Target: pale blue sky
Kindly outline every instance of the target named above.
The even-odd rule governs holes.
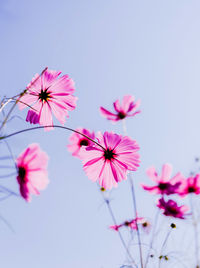
[[[74,128],[82,126],[97,131],[113,130],[118,133],[122,132],[121,124],[113,125],[99,115],[99,106],[111,107],[113,101],[129,93],[141,99],[142,113],[136,117],[127,121],[128,134],[138,142],[141,148],[141,166],[135,177],[139,210],[140,216],[151,216],[154,207],[146,204],[154,199],[138,187],[141,182],[150,182],[145,174],[145,169],[153,164],[160,170],[162,164],[168,162],[173,164],[174,172],[181,171],[187,175],[192,165],[194,157],[199,154],[200,142],[200,126],[199,122],[200,108],[200,18],[199,14],[200,2],[191,0],[157,0],[136,1],[132,0],[74,0],[43,1],[35,0],[0,0],[0,55],[1,63],[0,67],[1,83],[0,95],[12,96],[25,88],[35,74],[47,66],[51,69],[59,70],[73,78],[76,84],[75,95],[79,98],[76,110],[71,113],[66,125]],[[13,197],[0,203],[0,212],[12,225],[15,230],[14,234],[0,221],[0,265],[5,268],[41,268],[45,267],[52,268],[80,267],[85,268],[118,268],[124,259],[124,251],[116,234],[108,229],[112,222],[95,185],[85,176],[80,161],[72,157],[66,150],[69,134],[58,129],[47,134],[40,130],[8,140],[17,156],[29,143],[38,142],[50,156],[49,169],[50,184],[40,197],[34,197],[29,205],[24,200]],[[112,192],[113,205],[120,223],[126,217],[132,217],[131,197],[128,182],[122,182],[117,189]],[[28,126],[19,120],[7,127],[8,133]],[[18,186],[13,176],[4,183],[17,191]],[[25,118],[26,110],[20,115]],[[1,153],[6,151],[2,144]]]

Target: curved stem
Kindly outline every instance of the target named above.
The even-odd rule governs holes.
[[[8,136],[4,136],[0,137],[0,140],[6,139],[13,136],[26,132],[38,129],[43,129],[48,127],[51,128],[53,127],[67,130],[71,131],[83,136],[84,137],[93,142],[103,149],[104,150],[106,149],[100,144],[86,135],[78,131],[71,128],[66,127],[58,125],[47,125],[45,126],[39,126],[26,129],[21,130],[7,135]]]

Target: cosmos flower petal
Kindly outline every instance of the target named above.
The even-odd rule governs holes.
[[[101,115],[105,117],[109,120],[117,121],[118,119],[117,115],[108,111],[108,110],[102,107],[100,107],[100,111]]]
[[[37,113],[33,110],[29,110],[26,118],[26,121],[31,123],[32,124],[38,124],[39,122],[39,114]]]
[[[166,163],[167,164],[164,164],[162,168],[161,179],[164,181],[168,181],[171,175],[172,171],[172,166],[170,164]]]
[[[91,174],[89,169],[87,170],[87,174],[89,178],[94,180],[98,180],[100,185],[106,189],[111,189],[112,187],[116,187],[118,182],[122,181],[127,179],[127,170],[136,170],[139,165],[140,160],[137,151],[139,147],[137,146],[136,142],[127,137],[123,137],[122,135],[118,135],[111,132],[105,132],[104,134],[98,133],[97,138],[99,145],[95,144],[86,148],[82,157],[83,164],[85,169],[91,166]],[[96,163],[100,162],[99,166]],[[96,165],[97,165],[97,169],[95,169]]]
[[[19,109],[21,110],[28,107],[27,104],[30,106],[38,100],[38,97],[35,95],[29,94],[25,94],[21,97],[20,98],[18,104]]]
[[[99,179],[99,175],[101,172],[102,168],[104,164],[104,162],[103,158],[95,159],[98,161],[95,161],[89,160],[92,162],[88,163],[88,161],[83,167],[83,168],[90,180],[95,181],[97,181]]]
[[[27,116],[27,121],[34,124],[38,121],[40,125],[53,125],[52,112],[63,125],[65,122],[65,118],[68,117],[68,111],[74,110],[76,106],[76,102],[77,98],[72,95],[74,91],[74,83],[72,79],[67,75],[61,77],[57,77],[62,73],[59,71],[50,70],[46,68],[41,75],[36,74],[29,85],[28,84],[26,92],[20,99],[21,102],[18,103],[19,108],[22,109],[28,106],[29,107],[31,106],[39,118],[39,122],[31,111]],[[48,128],[49,130],[53,128]]]
[[[151,178],[153,181],[157,182],[159,178],[157,173],[155,167],[151,167],[147,169],[146,172],[147,176]]]
[[[125,95],[127,96],[124,96],[122,102],[123,112],[127,113],[130,108],[134,102],[134,98],[135,100],[134,96],[129,95]]]
[[[40,111],[40,121],[39,121],[41,125],[46,125],[50,126],[53,125],[52,112],[49,104],[46,102],[47,103],[43,103],[42,109]],[[46,127],[45,130],[49,130],[52,128]]]
[[[85,137],[77,133],[72,133],[72,134],[69,139],[69,143],[67,146],[68,150],[73,153],[71,154],[76,157],[81,158],[82,155],[84,155],[84,149],[88,146],[94,145],[93,144],[93,142]],[[81,133],[82,133],[93,140],[95,139],[95,135],[94,132],[92,132],[84,128],[78,128],[75,130]],[[100,155],[98,154],[96,155],[98,155],[97,157]]]
[[[100,107],[100,113],[109,120],[113,121],[114,122],[121,120],[122,120],[127,117],[131,117],[134,116],[140,112],[141,111],[136,111],[140,104],[140,101],[134,102],[135,99],[134,96],[127,95],[123,97],[122,103],[121,106],[119,100],[116,100],[113,104],[114,108],[116,113],[113,113],[102,107]]]
[[[17,180],[19,184],[20,192],[21,196],[28,202],[30,202],[31,198],[31,194],[39,195],[39,190],[41,190],[45,189],[48,183],[49,183],[47,171],[47,164],[48,158],[47,154],[40,149],[39,145],[36,144],[32,144],[27,148],[20,154],[16,160],[16,164],[18,169],[18,173]]]

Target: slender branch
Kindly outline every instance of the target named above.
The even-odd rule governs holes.
[[[117,230],[120,239],[128,255],[132,262],[135,266],[136,267],[138,267],[130,253],[128,248],[126,244],[120,231],[119,229],[118,232]],[[109,200],[104,198],[105,203],[106,203],[110,214],[114,224],[117,225],[117,221],[116,220],[110,204],[110,201]]]
[[[18,102],[19,102],[21,97],[27,92],[27,87],[26,89],[21,92],[21,93],[17,95],[12,98],[9,99],[6,103],[6,104],[10,102],[12,100],[17,96],[18,96],[18,97],[15,102],[13,106],[11,108],[4,120],[0,128],[0,132],[1,131],[9,118],[12,112],[16,106]],[[36,79],[31,82],[29,87],[33,85],[43,74],[47,69],[47,66]],[[0,107],[2,108],[1,110],[4,108]]]
[[[100,144],[86,135],[78,131],[71,128],[66,127],[58,125],[47,125],[45,126],[39,126],[26,129],[21,130],[7,135],[5,136],[0,137],[0,140],[6,139],[19,134],[30,131],[38,129],[50,128],[54,128],[53,127],[67,130],[71,131],[83,136],[84,137],[96,144],[104,150],[106,149]]]
[[[141,242],[140,231],[138,227],[137,218],[137,209],[136,198],[135,193],[133,180],[131,176],[131,174],[129,174],[129,179],[131,186],[131,190],[132,194],[133,204],[136,222],[137,233],[139,248],[140,259],[141,267],[141,268],[145,267],[143,265],[143,263],[142,249]]]
[[[167,242],[170,235],[172,231],[172,229],[170,229],[167,234],[165,239],[161,247],[160,254],[160,256],[159,257],[163,256],[162,255],[162,253]],[[161,259],[160,257],[159,260],[159,268],[161,267]]]
[[[198,268],[200,267],[200,263],[198,251],[199,247],[198,237],[198,233],[197,222],[195,216],[193,203],[192,196],[191,194],[189,197],[191,209],[193,223],[194,235],[195,252],[196,262],[196,267]]]
[[[153,247],[154,237],[155,239],[155,233],[157,225],[159,215],[160,211],[158,209],[155,217],[154,224],[154,226],[153,227],[151,240],[149,249],[146,259],[145,263],[144,268],[146,268],[149,260],[150,253]]]

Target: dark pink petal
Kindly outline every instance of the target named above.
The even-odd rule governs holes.
[[[31,123],[32,124],[38,124],[39,122],[39,116],[35,111],[31,110],[29,110],[26,118],[26,121]]]
[[[105,117],[109,120],[116,121],[118,121],[118,119],[117,115],[114,114],[105,109],[106,108],[100,107],[100,111],[101,115]]]
[[[46,153],[40,150],[39,146],[36,144],[31,144],[26,150],[22,152],[18,158],[16,160],[16,164],[18,169],[18,173],[17,180],[19,184],[21,194],[24,199],[29,202],[31,199],[31,194],[35,194],[37,195],[39,194],[39,190],[44,190],[49,182],[48,180],[47,167],[47,165],[48,157]]]

